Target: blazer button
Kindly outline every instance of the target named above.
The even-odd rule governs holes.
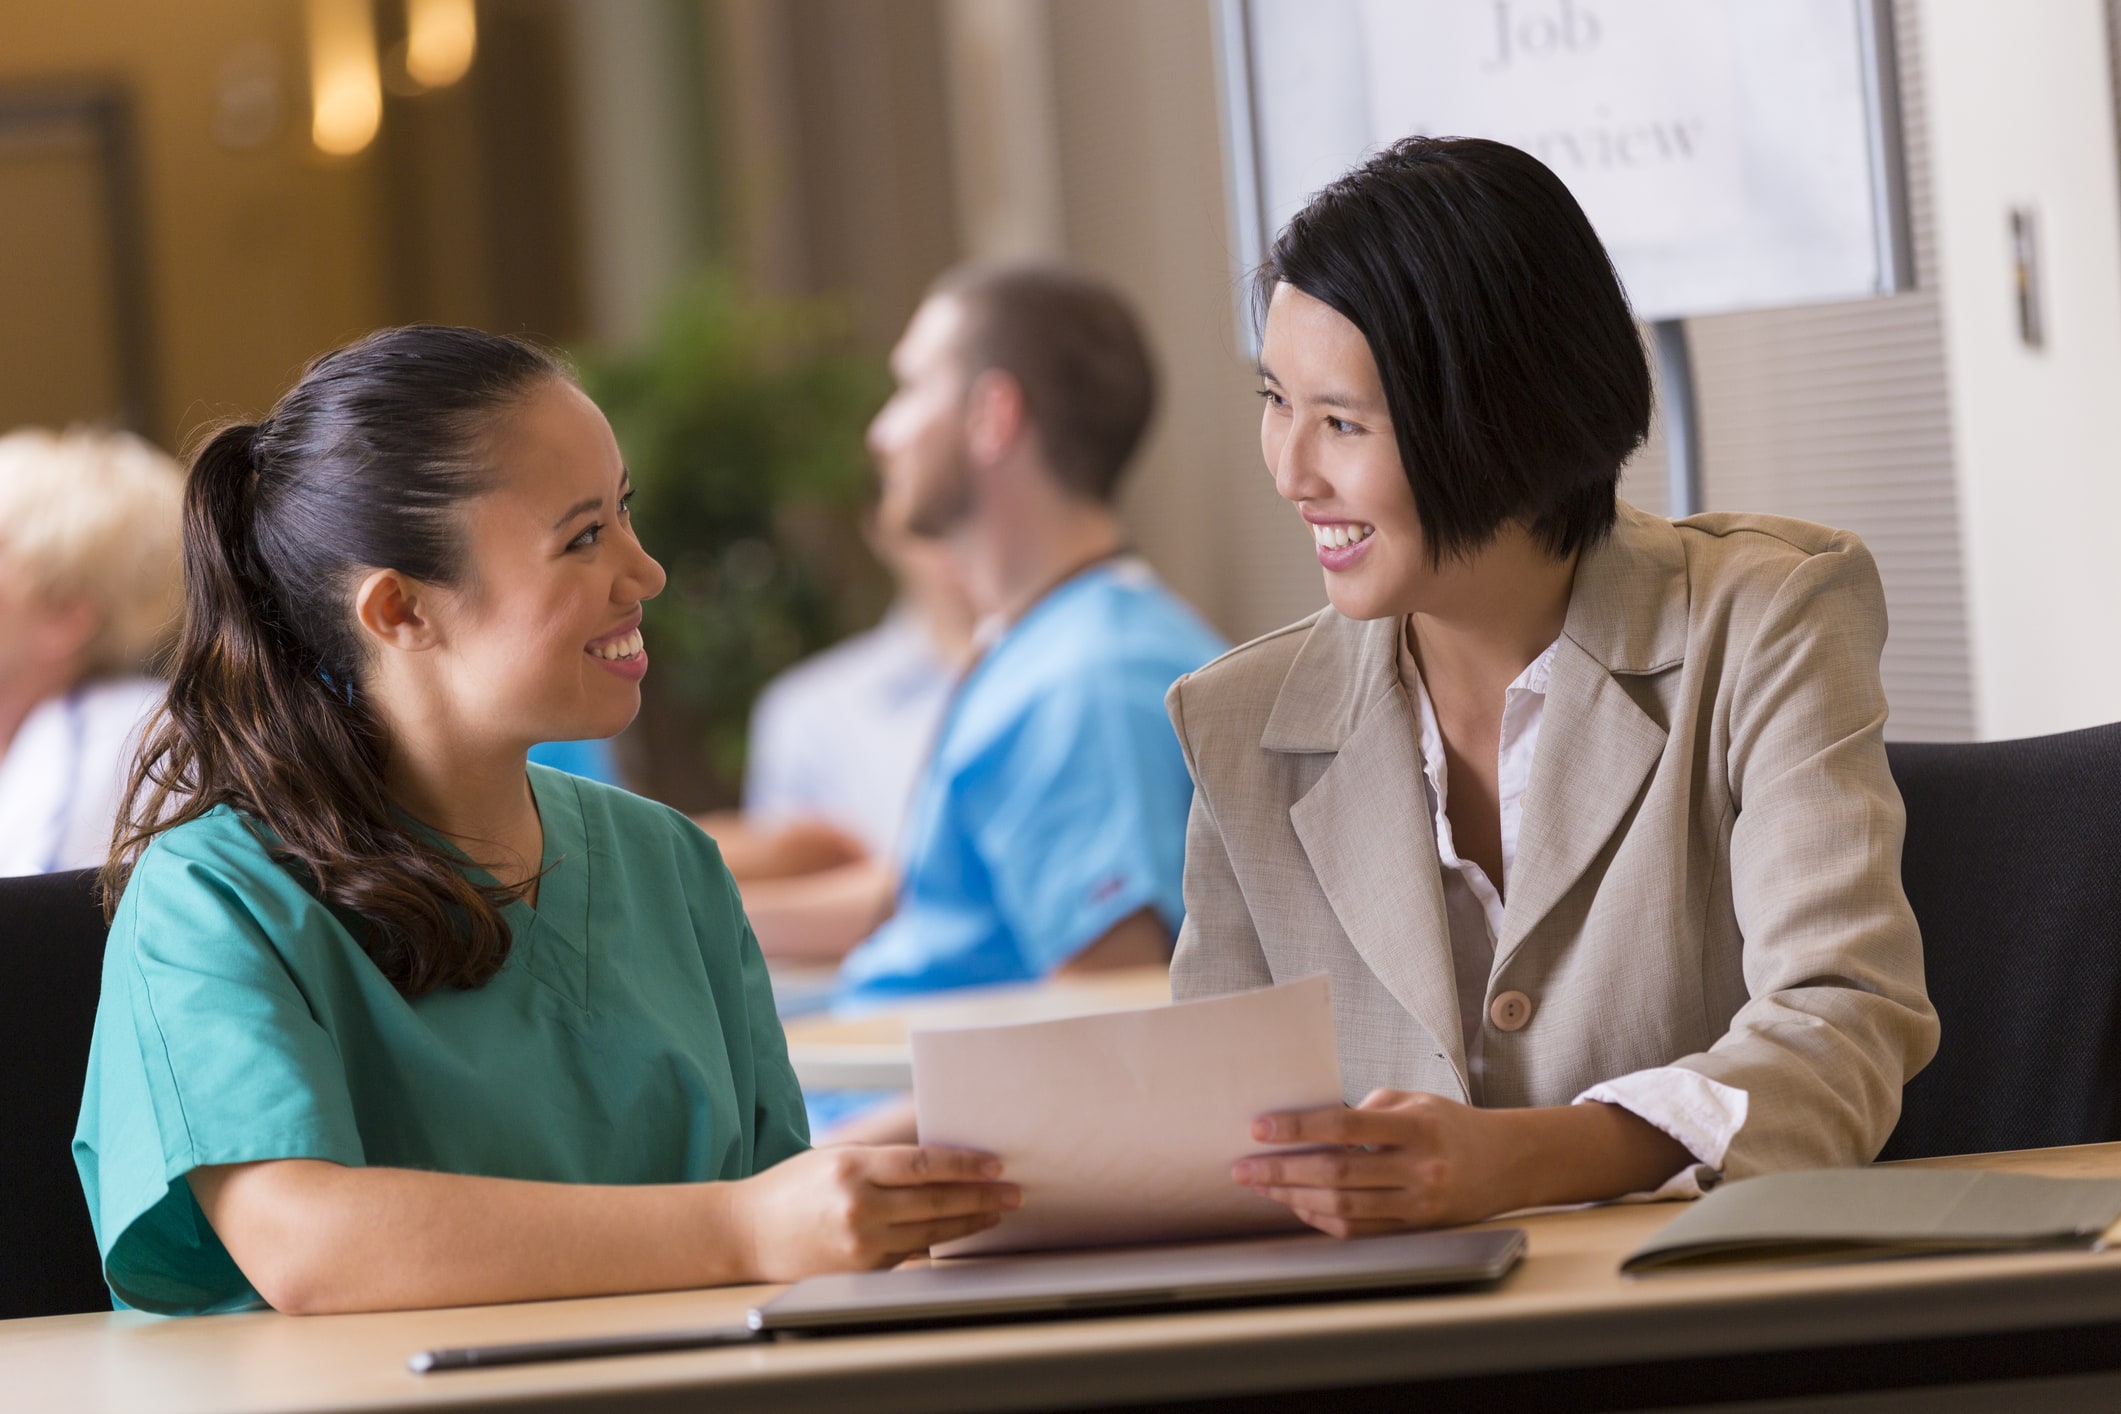
[[[1500,993],[1492,1001],[1489,1010],[1490,1019],[1495,1027],[1504,1032],[1516,1032],[1527,1024],[1533,1012],[1533,1005],[1529,997],[1518,991],[1513,990]]]

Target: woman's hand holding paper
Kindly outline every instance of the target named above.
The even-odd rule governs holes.
[[[1264,1142],[1321,1146],[1304,1152],[1255,1156],[1237,1163],[1232,1176],[1263,1196],[1288,1205],[1309,1226],[1344,1237],[1471,1221],[1500,1210],[1489,1201],[1508,1157],[1487,1124],[1497,1112],[1483,1111],[1431,1094],[1378,1090],[1359,1105],[1261,1116],[1253,1125],[1252,1138]]]
[[[1022,1201],[1018,1187],[1000,1180],[1002,1164],[992,1156],[971,1150],[937,1147],[852,1145],[806,1152],[731,1187],[735,1219],[749,1241],[748,1277],[764,1281],[791,1281],[817,1273],[882,1266],[989,1227]]]
[[[1691,1160],[1684,1147],[1622,1107],[1597,1103],[1535,1109],[1480,1109],[1428,1093],[1376,1090],[1356,1106],[1267,1114],[1254,1122],[1252,1138],[1267,1143],[1313,1146],[1305,1151],[1252,1156],[1234,1165],[1232,1178],[1263,1196],[1286,1204],[1305,1224],[1344,1237],[1470,1222],[1519,1208],[1588,1201],[1656,1187]]]

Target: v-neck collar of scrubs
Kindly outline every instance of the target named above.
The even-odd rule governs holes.
[[[523,949],[523,960],[531,973],[586,1011],[589,1004],[589,916],[592,887],[592,860],[579,795],[571,777],[533,766],[529,768],[532,791],[540,815],[544,844],[536,908],[519,899],[508,906],[507,915],[515,935],[514,948]]]
[[[579,791],[570,775],[531,764],[526,768],[544,839],[535,907],[521,898],[510,900],[501,910],[511,930],[510,966],[517,966],[580,1009],[589,1010],[589,919],[594,881],[592,859]],[[466,860],[465,874],[474,882],[490,886],[496,882],[492,874]],[[450,851],[464,857],[452,844]]]

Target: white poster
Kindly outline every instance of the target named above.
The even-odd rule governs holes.
[[[1879,228],[1883,174],[1876,172],[1864,7],[1860,0],[1337,0],[1248,0],[1249,106],[1254,122],[1265,240],[1321,185],[1385,144],[1411,134],[1487,137],[1538,155],[1569,186],[1611,252],[1640,318],[1656,319],[1877,294],[1898,278]]]

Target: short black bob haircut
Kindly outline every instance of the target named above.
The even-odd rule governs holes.
[[[1642,341],[1610,259],[1573,196],[1547,167],[1520,149],[1482,139],[1413,137],[1401,140],[1317,193],[1281,232],[1254,278],[1253,294],[1261,330],[1273,290],[1284,282],[1337,310],[1363,334],[1374,358],[1432,563],[1478,551],[1510,520],[1524,524],[1545,551],[1559,560],[1600,543],[1614,524],[1619,470],[1646,435],[1653,395]]]

